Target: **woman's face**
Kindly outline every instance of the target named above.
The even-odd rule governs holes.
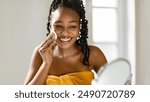
[[[79,16],[74,10],[67,8],[64,7],[60,7],[53,12],[52,13],[51,18],[51,22],[50,29],[54,31],[55,31],[56,35],[57,33],[57,38],[56,42],[58,45],[60,47],[64,49],[69,48],[75,45],[75,40],[76,42],[78,35],[79,37],[80,25],[80,20]]]

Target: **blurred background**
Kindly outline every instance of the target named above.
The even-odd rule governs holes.
[[[110,62],[118,58],[124,58],[130,61],[132,68],[133,80],[133,84],[138,84],[145,85],[150,84],[149,75],[150,77],[150,65],[149,60],[150,56],[149,52],[150,52],[149,40],[150,36],[150,28],[149,30],[150,22],[150,14],[147,9],[150,9],[150,0],[84,0],[85,7],[86,11],[86,16],[89,22],[88,24],[89,30],[89,44],[93,44],[99,47],[104,53],[109,63]],[[47,20],[49,9],[50,3],[51,5],[52,0],[0,0],[0,84],[22,84],[26,76],[29,66],[31,56],[34,49],[42,40],[45,36],[47,32],[46,28]]]

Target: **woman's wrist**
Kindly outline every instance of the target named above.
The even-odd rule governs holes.
[[[52,63],[53,62],[43,62],[42,65],[43,67],[47,67],[50,68],[50,67]]]

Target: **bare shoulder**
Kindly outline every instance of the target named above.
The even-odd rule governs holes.
[[[92,66],[93,66],[95,71],[97,72],[101,66],[105,65],[107,62],[107,60],[104,54],[101,50],[101,49],[95,46],[89,45],[90,53],[89,61]]]
[[[102,53],[102,50],[101,52],[100,48],[97,47],[92,45],[87,46],[89,47],[92,54],[95,54]]]

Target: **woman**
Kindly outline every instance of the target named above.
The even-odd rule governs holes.
[[[33,53],[29,70],[25,82],[25,84],[36,84],[41,85],[45,84],[52,85],[90,85],[94,76],[93,72],[90,70],[98,71],[100,67],[107,63],[107,61],[104,55],[100,49],[94,46],[91,46],[87,44],[87,38],[88,32],[87,23],[88,23],[85,17],[85,11],[84,7],[83,2],[82,0],[54,0],[51,5],[49,13],[47,26],[48,32],[47,37],[40,45],[36,47]]]

